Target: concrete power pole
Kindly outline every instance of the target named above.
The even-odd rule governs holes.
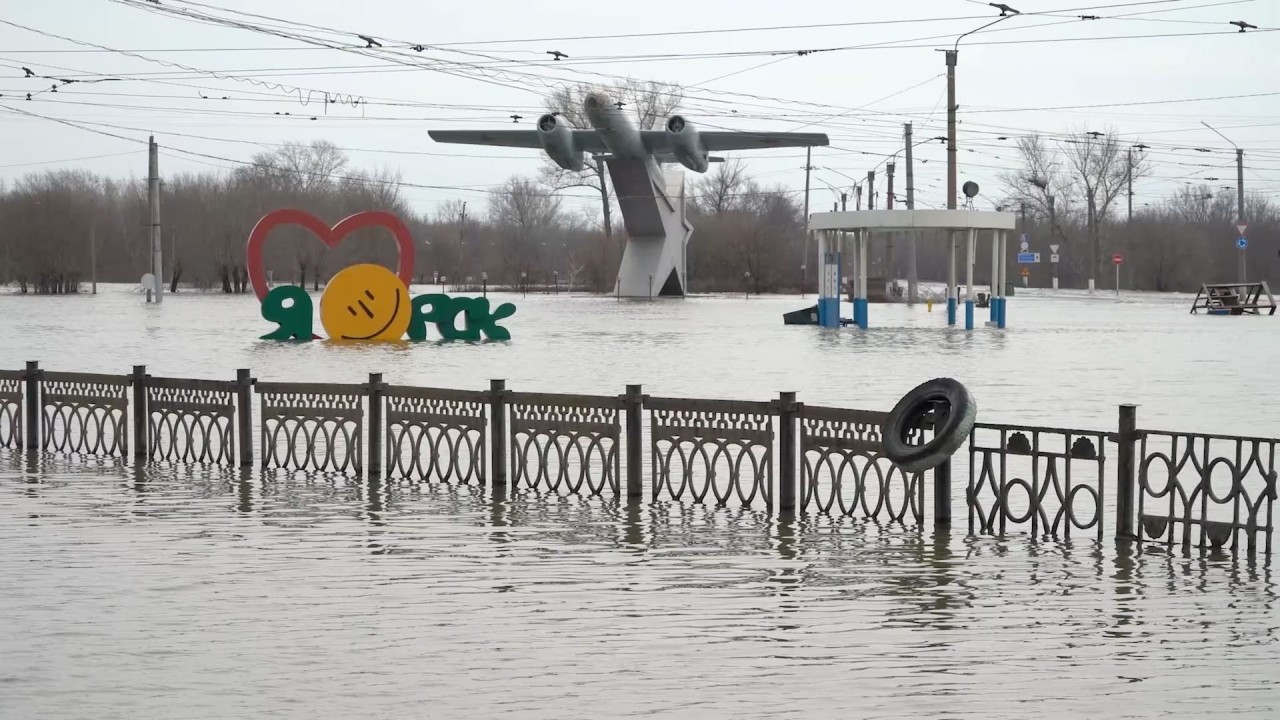
[[[96,271],[96,225],[91,224],[90,241],[91,287],[91,294],[96,295],[97,290]]]
[[[803,296],[807,280],[806,275],[808,252],[808,242],[810,234],[809,202],[810,198],[810,174],[812,169],[811,160],[811,146],[806,146],[805,182],[804,205],[804,219],[805,225],[801,268],[802,272],[801,283],[801,291]],[[815,267],[816,269],[820,268],[821,258]]]
[[[907,238],[907,262],[908,304],[915,304],[918,300],[918,280],[916,247],[917,237],[915,232],[910,232]],[[907,122],[904,127],[906,174],[906,205],[908,210],[914,210],[914,201],[912,124]]]
[[[947,85],[947,209],[957,209],[957,166],[956,121],[957,108],[956,101],[955,72],[958,53],[956,50],[946,51]]]
[[[154,278],[154,303],[161,304],[163,296],[163,269],[160,210],[160,181],[158,171],[158,146],[153,136],[149,136],[149,184],[148,201],[150,221],[150,239],[152,255],[152,274]]]
[[[875,171],[868,171],[867,180],[867,210],[874,210],[876,205],[875,202]]]
[[[1206,122],[1201,121],[1202,125],[1209,129],[1232,145],[1236,149],[1237,171],[1237,206],[1238,204],[1236,223],[1247,223],[1245,217],[1244,182],[1243,169],[1244,151],[1229,138]],[[1242,283],[1246,282],[1246,248],[1238,247],[1238,282]]]
[[[885,260],[887,277],[891,283],[895,281],[895,233],[891,232],[886,236],[886,251]],[[894,178],[895,164],[891,162],[887,164],[887,184],[886,209],[892,210],[894,206]]]
[[[1128,153],[1126,179],[1127,187],[1127,221],[1132,224],[1133,212],[1133,188],[1132,181],[1133,159],[1133,148],[1129,147]]]
[[[1238,205],[1237,222],[1245,222],[1244,167],[1244,151],[1238,147],[1236,151],[1237,163],[1237,185]],[[1246,261],[1246,248],[1238,248],[1238,282],[1245,283],[1247,266]]]
[[[956,106],[955,70],[957,62],[958,51],[954,49],[945,52],[947,79],[947,209],[957,209],[957,189]],[[948,324],[954,324],[954,313],[952,309],[958,301],[956,287],[955,266],[956,232],[950,232],[948,242],[949,247],[948,304]]]

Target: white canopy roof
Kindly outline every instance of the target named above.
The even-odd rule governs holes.
[[[896,209],[811,213],[809,226],[811,230],[856,230],[891,231],[929,229],[956,230],[1015,230],[1017,215],[1013,213],[967,210],[959,209],[900,210]]]

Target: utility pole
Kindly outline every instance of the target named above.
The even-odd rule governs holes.
[[[868,171],[867,180],[867,210],[875,210],[875,192],[874,188],[875,178],[875,171]]]
[[[855,200],[855,210],[861,211],[862,201],[863,189],[862,185],[855,185],[854,190],[855,188],[856,193]]]
[[[1245,212],[1243,163],[1244,159],[1244,150],[1206,122],[1202,121],[1203,125],[1221,137],[1233,146],[1236,150],[1237,170],[1237,197],[1238,205],[1236,223],[1246,223]],[[1238,246],[1238,282],[1246,283],[1246,249]]]
[[[886,253],[885,257],[886,269],[886,273],[890,282],[893,283],[895,278],[895,233],[891,232],[886,237]],[[891,162],[887,164],[887,190],[886,209],[892,210],[894,206],[894,179],[895,163]]]
[[[91,283],[91,294],[96,295],[97,286],[96,277],[96,225],[91,222],[91,228],[89,241],[90,247]]]
[[[806,274],[808,251],[808,242],[810,234],[809,202],[810,198],[810,174],[812,169],[811,160],[811,146],[806,146],[805,182],[804,207],[804,217],[805,225],[801,268],[802,272],[801,284],[802,298],[805,290],[805,285],[807,281]],[[821,267],[821,259],[819,258],[818,268]]]
[[[847,211],[847,193],[842,192],[840,198],[841,196],[840,205],[840,211]]]
[[[154,278],[154,300],[155,304],[161,304],[163,295],[163,276],[162,240],[160,233],[160,182],[158,170],[158,146],[153,136],[149,136],[149,183],[148,202],[150,218],[150,238],[152,254],[152,274]]]
[[[458,266],[466,264],[463,258],[465,250],[465,226],[467,218],[467,202],[463,201],[462,208],[459,217],[459,239],[457,264],[455,267],[455,285],[461,277],[462,269]]]
[[[918,283],[917,260],[917,236],[916,232],[909,232],[907,240],[907,264],[908,304],[915,304],[918,300]],[[904,128],[906,175],[906,205],[908,210],[914,210],[913,153],[913,145],[912,138],[913,128],[911,123],[905,123]]]
[[[1133,159],[1133,149],[1131,146],[1128,150],[1127,171],[1126,175],[1127,189],[1127,220],[1131,225],[1133,216],[1133,190],[1132,181]]]
[[[955,69],[957,64],[958,50],[950,50],[945,52],[947,73],[947,209],[957,209],[957,157],[956,134],[956,117],[957,109],[956,100]]]
[[[1238,147],[1236,151],[1237,161],[1237,187],[1238,203],[1237,222],[1245,222],[1244,170],[1244,151]],[[1238,249],[1238,282],[1246,283],[1246,249],[1242,247]]]

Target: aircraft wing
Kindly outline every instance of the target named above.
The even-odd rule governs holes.
[[[784,147],[824,146],[829,144],[828,135],[821,133],[756,132],[720,131],[706,131],[698,130],[698,137],[704,149],[709,152],[720,152],[733,150],[762,149]],[[644,145],[652,152],[660,152],[667,149],[667,134],[665,130],[649,130],[642,132]]]
[[[435,142],[460,144],[542,149],[542,144],[537,130],[429,130],[428,134]],[[593,129],[572,129],[575,148],[583,152],[596,153],[607,151],[607,147]]]

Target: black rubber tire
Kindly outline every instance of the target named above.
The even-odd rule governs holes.
[[[913,473],[933,469],[947,460],[960,448],[971,433],[976,417],[977,405],[965,386],[952,378],[938,378],[921,384],[903,396],[886,418],[882,427],[884,455],[906,472]],[[923,419],[936,408],[939,419],[934,428],[932,440],[922,445],[912,445],[907,442],[908,433],[918,427]]]

